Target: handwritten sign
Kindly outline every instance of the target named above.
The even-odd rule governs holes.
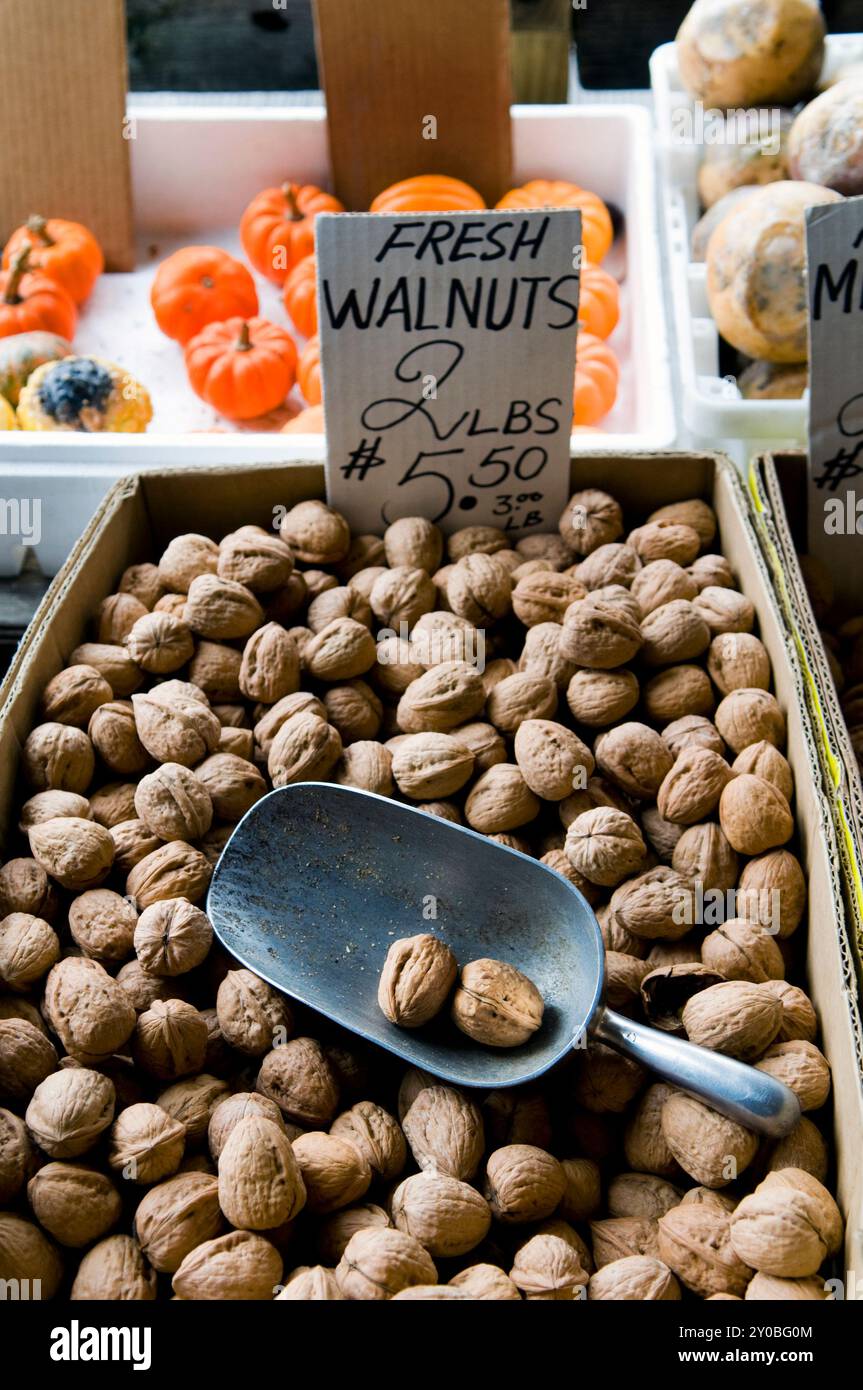
[[[810,389],[809,436],[809,550],[826,564],[833,576],[838,597],[859,602],[863,589],[863,407],[863,196],[807,209],[807,249],[810,308],[809,355]]]
[[[321,215],[316,224],[318,302],[327,440],[327,482],[330,502],[347,516],[356,532],[372,532],[405,515],[425,515],[449,532],[471,524],[493,524],[517,535],[554,528],[567,500],[581,232],[577,210],[409,215]]]

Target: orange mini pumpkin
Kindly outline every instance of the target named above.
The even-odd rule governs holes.
[[[286,309],[299,333],[304,337],[310,337],[316,333],[318,325],[317,304],[316,259],[313,255],[302,259],[292,270],[285,281],[283,300]]]
[[[227,418],[237,420],[251,419],[264,414],[282,404],[294,384],[296,373],[297,353],[294,341],[286,330],[262,318],[235,318],[209,324],[187,344],[184,356],[190,384],[198,396]]]
[[[579,321],[588,332],[602,339],[608,339],[619,321],[619,287],[617,281],[600,267],[587,261],[581,266],[579,298]]]
[[[290,271],[300,260],[314,252],[314,222],[319,212],[344,212],[344,206],[338,199],[314,186],[285,183],[279,188],[268,188],[254,198],[244,212],[240,224],[240,235],[244,251],[255,269],[281,287]]]
[[[71,298],[61,286],[43,274],[29,270],[30,244],[24,241],[8,270],[0,271],[0,338],[40,329],[71,341],[74,334],[77,320],[77,310]]]
[[[301,411],[283,426],[281,432],[290,434],[297,433],[325,433],[323,404],[314,404]]]
[[[438,212],[483,210],[486,205],[480,194],[464,181],[444,175],[427,174],[411,177],[389,186],[376,196],[369,211],[380,213],[419,212]]]
[[[598,265],[610,249],[613,239],[613,227],[608,209],[598,195],[571,182],[538,179],[506,192],[496,205],[498,209],[578,208],[582,215],[582,239],[587,259]]]
[[[316,335],[309,339],[300,353],[297,370],[297,383],[303,396],[309,405],[316,405],[322,403],[322,377],[320,355],[320,338]]]
[[[574,409],[573,423],[578,426],[591,426],[597,424],[612,408],[616,399],[619,380],[619,361],[609,345],[591,333],[579,330],[576,342],[576,360],[573,401]]]
[[[242,263],[219,248],[210,246],[191,246],[175,252],[159,266],[151,288],[151,302],[159,328],[169,337],[185,344],[210,323],[234,317],[251,318],[258,313],[258,296],[251,274]]]
[[[88,297],[104,267],[104,257],[99,243],[90,231],[80,223],[57,218],[48,219],[34,214],[27,222],[12,233],[3,253],[3,268],[9,269],[20,249],[28,242],[32,247],[29,263],[31,269],[42,273],[63,288],[77,306]]]

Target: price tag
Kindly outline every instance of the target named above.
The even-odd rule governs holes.
[[[581,222],[577,209],[417,215],[322,215],[317,219],[318,301],[327,439],[328,498],[359,533],[377,531],[399,517],[424,514],[448,532],[473,524],[493,524],[517,535],[554,528],[568,498],[575,344],[578,310]]]
[[[810,310],[809,351],[809,481],[808,486],[809,550],[830,568],[838,597],[858,602],[863,594],[863,377],[863,196],[807,209],[807,251]]]

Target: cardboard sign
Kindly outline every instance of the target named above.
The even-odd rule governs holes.
[[[334,190],[350,210],[366,211],[375,196],[391,184],[418,174],[439,173],[466,180],[493,206],[512,183],[510,113],[510,41],[508,0],[345,0],[316,0],[315,10],[319,76],[326,100]]]
[[[838,597],[859,602],[863,587],[863,347],[863,196],[807,209],[807,249],[810,314],[809,341],[809,550],[830,568]]]
[[[468,525],[491,523],[517,535],[554,528],[567,500],[575,348],[578,308],[581,220],[576,210],[423,215],[320,215],[317,221],[318,303],[327,441],[328,497],[359,533],[377,531],[399,517],[424,514],[449,532]]]
[[[88,226],[102,243],[108,269],[127,270],[135,266],[129,159],[129,130],[125,127],[126,95],[125,18],[123,0],[2,0],[0,7],[0,125],[3,147],[0,157],[0,243],[33,213],[79,221]]]

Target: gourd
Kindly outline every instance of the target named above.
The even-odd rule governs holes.
[[[24,243],[15,256],[9,269],[0,271],[0,338],[36,330],[43,330],[71,340],[76,327],[77,311],[73,302],[64,289],[43,274],[29,269],[31,249],[29,243]]]
[[[344,206],[337,198],[315,186],[286,183],[279,187],[267,188],[255,197],[245,209],[240,224],[240,237],[246,255],[256,270],[277,285],[282,287],[288,274],[299,261],[314,252],[314,222],[319,212],[344,212]]]
[[[238,420],[250,419],[264,414],[282,403],[294,384],[298,354],[293,340],[286,330],[262,318],[232,318],[223,322],[210,324],[189,342],[185,350],[185,361],[190,383],[196,394],[227,418]]]
[[[184,345],[210,323],[233,317],[252,318],[258,313],[258,296],[252,276],[245,266],[220,248],[209,246],[190,246],[175,252],[159,266],[151,288],[151,303],[158,324],[163,333]]]
[[[324,421],[324,413],[322,404],[312,405],[301,411],[282,427],[282,433],[324,433],[325,428]]]
[[[44,362],[58,360],[72,354],[71,344],[64,338],[53,333],[33,331],[28,333],[14,334],[0,340],[0,395],[6,398],[13,406],[17,405],[21,390],[34,370]]]
[[[320,357],[320,339],[316,333],[304,346],[299,356],[297,371],[297,383],[304,398],[311,407],[322,403],[322,377]]]
[[[308,256],[299,262],[290,273],[285,282],[283,297],[284,305],[298,332],[304,337],[310,337],[316,333],[318,324],[317,303],[316,260],[315,256]]]
[[[578,331],[576,345],[576,361],[573,402],[574,408],[573,422],[577,425],[595,425],[610,411],[616,400],[619,378],[619,361],[607,343],[587,332]]]
[[[19,427],[27,430],[141,433],[145,430],[152,416],[152,404],[147,390],[121,367],[114,363],[90,356],[71,356],[58,361],[49,361],[36,368],[21,391],[18,410]]]
[[[438,212],[483,210],[486,205],[480,194],[472,187],[462,180],[439,174],[425,174],[411,177],[389,186],[377,195],[370,206],[370,211],[381,213],[414,212]]]
[[[582,215],[582,239],[587,259],[598,265],[610,249],[613,239],[613,227],[608,209],[598,195],[571,182],[537,179],[508,191],[495,206],[499,209],[578,208]]]
[[[618,323],[619,317],[619,289],[617,281],[600,267],[587,260],[581,267],[579,295],[579,321],[586,331],[602,339],[608,338]]]
[[[88,228],[77,222],[56,218],[47,219],[39,215],[32,215],[27,222],[12,233],[3,253],[3,267],[8,270],[25,243],[31,244],[30,268],[41,272],[63,288],[76,305],[80,305],[89,295],[104,267],[104,256],[98,241]]]

